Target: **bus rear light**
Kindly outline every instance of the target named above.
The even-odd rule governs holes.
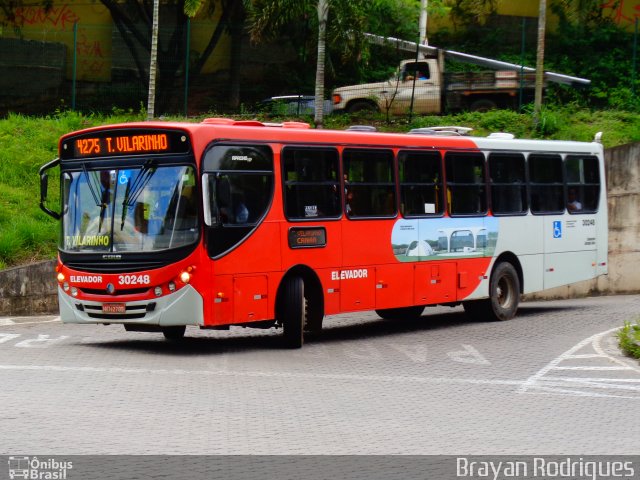
[[[333,104],[336,105],[341,103],[342,101],[341,95],[337,94],[334,94],[332,97]]]
[[[160,296],[161,296],[163,292],[162,293],[162,288],[160,286],[156,286],[154,290],[155,295],[159,297]]]
[[[223,292],[217,292],[216,297],[214,300],[214,303],[221,303],[227,300],[226,294]]]
[[[57,274],[57,278],[58,282],[63,283],[65,279],[65,275],[61,272]]]
[[[176,286],[174,282],[172,281],[168,283],[168,288],[170,292],[174,292],[176,290]]]
[[[607,265],[607,264],[606,262],[605,262],[598,263],[600,264],[598,265],[603,267]]]

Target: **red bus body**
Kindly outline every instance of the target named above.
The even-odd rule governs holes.
[[[128,252],[92,251],[115,241],[98,235],[62,239],[58,269],[59,292],[62,321],[70,323],[120,323],[132,330],[162,330],[168,332],[187,324],[206,328],[232,325],[263,326],[286,324],[289,298],[282,293],[284,280],[292,275],[302,280],[307,311],[301,314],[315,317],[317,323],[326,315],[365,310],[402,313],[403,309],[439,304],[453,304],[473,299],[491,299],[490,285],[492,269],[498,257],[511,259],[518,274],[517,295],[527,291],[528,268],[517,252],[502,247],[486,255],[472,255],[474,248],[466,247],[465,254],[448,254],[422,262],[400,255],[391,243],[395,228],[404,219],[399,195],[398,158],[401,152],[434,152],[444,158],[447,152],[482,152],[489,148],[466,136],[387,134],[372,132],[312,130],[306,124],[286,123],[278,126],[211,118],[199,124],[154,122],[100,127],[66,135],[60,139],[60,165],[67,183],[90,181],[88,171],[94,163],[128,181],[127,193],[132,182],[126,163],[130,159],[163,158],[162,146],[154,144],[153,131],[171,132],[184,137],[180,162],[194,164],[196,182],[190,167],[181,166],[182,178],[190,177],[190,190],[197,200],[197,228],[191,228],[194,240],[178,259],[167,261],[169,249],[149,252],[149,265],[140,259],[141,269],[118,268],[127,264]],[[272,192],[263,214],[240,240],[212,256],[207,244],[219,232],[229,232],[230,227],[207,225],[204,175],[209,175],[217,193],[224,173],[205,173],[205,156],[215,145],[259,146],[272,154]],[[331,218],[318,218],[314,205],[310,218],[288,219],[286,213],[282,151],[287,148],[336,150],[339,157],[339,178],[333,188],[340,188],[340,214]],[[345,149],[368,153],[378,150],[393,153],[393,208],[384,218],[350,218],[345,212],[347,182],[343,177]],[[133,205],[114,205],[111,219],[115,233],[120,223],[133,222],[133,230],[152,228],[133,219]],[[493,218],[490,199],[483,213],[473,216],[479,228]],[[451,209],[442,208],[442,213],[434,212],[421,220],[447,222]],[[500,147],[505,151],[542,149],[542,141],[528,145]],[[120,131],[129,132],[116,149],[110,136],[108,150],[105,135],[117,136]],[[162,170],[156,165],[150,169],[140,165],[138,175]],[[72,141],[78,146],[75,154],[65,153]],[[94,141],[92,135],[102,136],[102,152]],[[62,217],[75,208],[69,199]],[[597,147],[584,147],[584,151],[598,155]],[[90,244],[91,255],[85,255],[82,244]],[[73,245],[77,252],[65,251],[64,244]],[[592,276],[604,273],[602,262]],[[570,148],[563,144],[558,150],[565,152]],[[517,218],[532,217],[530,211]],[[541,282],[534,281],[535,289],[540,289]],[[449,243],[455,234],[446,233]],[[71,200],[74,193],[62,193]]]

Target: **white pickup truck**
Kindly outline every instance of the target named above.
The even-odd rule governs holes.
[[[519,72],[512,70],[503,70],[480,72],[444,73],[440,62],[434,58],[419,60],[406,60],[401,62],[396,74],[388,80],[383,82],[339,87],[334,90],[332,96],[334,113],[342,111],[352,113],[368,110],[392,114],[407,114],[413,102],[413,112],[419,114],[439,114],[445,111],[467,110],[484,111],[496,108],[516,108],[519,103],[521,87],[523,91],[523,102],[530,102],[534,96],[535,73],[524,73],[521,85]]]

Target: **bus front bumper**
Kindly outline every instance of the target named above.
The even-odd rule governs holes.
[[[203,311],[203,300],[201,296],[190,284],[175,292],[161,297],[148,300],[125,302],[118,302],[116,298],[109,302],[98,302],[73,298],[64,292],[61,287],[58,287],[58,295],[60,311],[60,317],[63,323],[88,324],[106,324],[111,323],[166,326],[196,325],[200,326],[204,325]]]

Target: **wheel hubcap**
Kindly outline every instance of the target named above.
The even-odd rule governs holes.
[[[503,308],[509,307],[511,302],[511,293],[510,282],[508,277],[502,277],[498,282],[496,294],[499,305]]]

